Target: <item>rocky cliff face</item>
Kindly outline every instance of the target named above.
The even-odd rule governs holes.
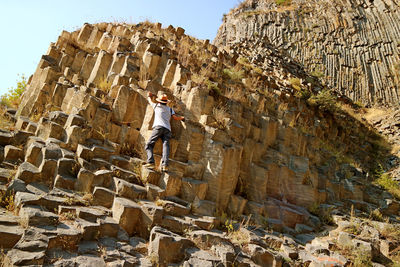
[[[376,210],[393,221],[397,220],[399,203],[387,192],[371,184],[368,175],[379,157],[385,156],[384,141],[369,125],[350,116],[332,102],[333,95],[324,100],[316,98],[313,104],[302,99],[301,94],[311,94],[321,90],[321,84],[272,46],[257,43],[270,57],[269,69],[262,70],[234,51],[230,54],[205,41],[200,41],[184,34],[184,29],[171,27],[162,29],[160,24],[143,24],[135,25],[102,23],[94,25],[86,24],[77,32],[63,32],[42,58],[15,115],[16,131],[0,133],[0,144],[5,147],[2,162],[4,178],[2,205],[10,209],[11,195],[18,217],[5,214],[0,216],[0,229],[11,237],[0,242],[8,251],[6,259],[15,265],[34,264],[89,264],[164,265],[171,263],[199,266],[204,264],[282,266],[284,256],[290,261],[319,263],[333,261],[345,264],[350,259],[333,253],[329,259],[318,257],[311,246],[307,251],[300,245],[315,239],[315,245],[325,248],[311,232],[318,230],[323,223],[332,223],[331,212],[342,215],[353,206],[353,214],[367,214]],[[185,116],[188,121],[172,123],[171,157],[170,170],[163,173],[143,167],[143,145],[151,133],[152,109],[145,98],[148,91],[158,94],[167,93],[177,113]],[[160,160],[161,142],[155,148],[157,166]],[[227,218],[232,218],[247,223],[237,224]],[[308,80],[309,84],[298,83],[301,79]],[[286,232],[284,239],[277,232]],[[346,217],[335,217],[337,222]],[[214,228],[224,229],[225,233]]]
[[[305,66],[307,70],[340,92],[354,100],[370,105],[375,104],[398,104],[400,99],[399,78],[400,63],[399,59],[400,21],[400,9],[398,1],[390,0],[376,0],[372,1],[356,0],[337,1],[325,0],[317,1],[289,0],[285,1],[257,0],[249,0],[241,3],[239,7],[231,11],[228,15],[224,16],[223,23],[214,42],[217,45],[230,45],[253,39],[271,43],[276,47],[285,52],[296,61]]]

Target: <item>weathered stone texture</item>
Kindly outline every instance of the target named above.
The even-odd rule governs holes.
[[[326,83],[355,101],[360,101],[366,104],[387,103],[398,104],[400,100],[399,81],[398,70],[395,69],[399,62],[398,39],[400,35],[400,29],[396,26],[400,19],[397,9],[396,1],[334,1],[327,0],[314,2],[299,0],[292,0],[290,6],[284,13],[280,11],[274,1],[253,1],[247,0],[239,9],[235,9],[225,16],[214,43],[218,46],[229,46],[238,43],[244,47],[244,41],[249,40],[249,46],[258,42],[269,42],[278,48],[285,50],[290,57],[306,67],[309,71],[322,78]],[[263,49],[263,45],[254,45],[253,50],[259,55]],[[273,63],[266,57],[263,63],[266,68]]]

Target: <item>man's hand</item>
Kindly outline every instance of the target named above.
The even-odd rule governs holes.
[[[148,92],[148,97],[151,97],[149,98],[153,97],[153,94],[151,92]]]
[[[185,121],[185,117],[181,116],[178,116],[174,114],[173,116],[172,114],[172,118],[175,120],[182,121],[184,122]]]

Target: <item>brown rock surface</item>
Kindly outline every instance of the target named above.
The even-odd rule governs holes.
[[[294,60],[316,76],[320,76],[326,83],[355,101],[360,101],[366,104],[387,103],[397,105],[400,99],[399,80],[397,67],[399,63],[398,37],[400,33],[397,25],[399,21],[398,4],[395,0],[385,1],[333,1],[329,0],[315,1],[294,0],[288,1],[246,0],[226,15],[213,43],[218,46],[239,46],[246,49],[253,56],[253,60],[261,63],[267,71],[277,63],[267,57],[270,44],[279,49],[285,51],[288,60]]]
[[[11,237],[3,246],[8,249],[6,258],[13,264],[97,265],[101,266],[164,265],[172,264],[183,265],[230,266],[281,265],[284,253],[296,265],[336,261],[343,265],[355,261],[354,256],[347,256],[327,234],[337,237],[342,232],[351,230],[345,244],[362,247],[372,261],[388,264],[380,256],[390,257],[399,239],[392,239],[384,227],[396,232],[399,203],[390,193],[372,183],[371,176],[380,158],[387,157],[386,142],[364,121],[358,120],[334,105],[311,105],[289,81],[311,76],[271,46],[270,60],[277,63],[270,72],[264,72],[251,62],[239,57],[239,50],[227,51],[184,34],[183,29],[146,23],[136,25],[100,23],[84,25],[82,29],[70,33],[64,31],[43,57],[24,95],[14,119],[20,130],[0,132],[0,173],[0,205],[5,213],[15,211],[19,216],[0,216],[0,228]],[[155,149],[156,169],[150,170],[143,165],[145,158],[143,147],[151,133],[152,109],[145,98],[149,91],[159,96],[166,92],[176,113],[185,116],[186,121],[173,121],[169,171],[160,172],[161,144],[157,143]],[[296,85],[313,99],[322,85],[314,80],[310,85]],[[40,117],[35,131],[28,129],[33,117]],[[328,251],[331,257],[327,259],[317,254]],[[328,225],[339,224],[337,231]],[[371,217],[370,222],[356,218]],[[389,221],[380,224],[372,219]],[[377,123],[384,128],[385,119]]]

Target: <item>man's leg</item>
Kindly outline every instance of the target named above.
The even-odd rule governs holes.
[[[155,144],[158,139],[162,134],[162,128],[158,127],[155,127],[152,131],[151,137],[149,139],[145,146],[145,148],[147,155],[147,163],[152,163],[153,165],[155,161],[154,160],[153,149]]]
[[[163,144],[162,160],[161,165],[164,166],[168,166],[169,157],[170,149],[170,140],[172,136],[172,132],[165,128],[163,130],[163,135],[161,136]]]

